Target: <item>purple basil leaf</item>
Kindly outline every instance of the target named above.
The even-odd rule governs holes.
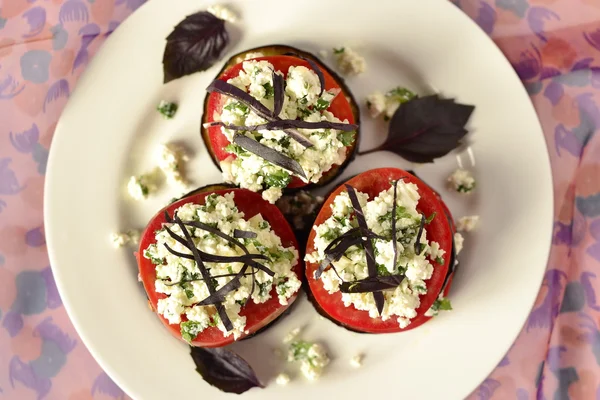
[[[292,172],[296,175],[306,179],[305,173],[298,162],[271,148],[264,145],[255,140],[240,134],[236,134],[233,139],[233,142],[248,151],[258,156],[275,165]]]
[[[362,241],[365,252],[367,264],[368,276],[372,278],[377,276],[377,269],[372,241],[369,235],[370,230],[369,229],[357,195],[354,188],[346,183],[345,187],[347,191],[353,207],[355,216],[359,226],[361,237],[362,235]],[[384,295],[380,292],[373,292],[373,295],[379,315],[382,313],[384,305]]]
[[[384,150],[393,152],[412,162],[427,163],[445,155],[457,147],[467,133],[465,126],[474,110],[474,106],[460,104],[451,99],[443,99],[436,95],[415,98],[401,105],[393,116],[390,123],[388,137],[382,145],[374,149],[366,151],[360,154],[365,154],[376,151]]]
[[[422,249],[422,244],[420,241],[423,231],[426,219],[424,215],[421,215],[421,218],[419,227],[418,232],[416,236],[415,247],[414,245],[415,251],[417,255],[421,253]]]
[[[273,115],[274,117],[278,117],[282,110],[285,98],[284,89],[284,80],[282,76],[277,73],[273,73],[274,102],[274,106]]]
[[[196,366],[196,370],[203,378],[208,383],[224,392],[240,394],[254,387],[264,388],[251,367],[245,360],[233,352],[224,348],[209,348],[191,347],[190,353]]]
[[[271,111],[258,100],[243,90],[227,82],[217,79],[212,82],[206,89],[209,92],[216,92],[233,98],[243,103],[249,107],[261,117],[267,119],[271,119]]]
[[[188,16],[175,27],[168,37],[163,57],[164,83],[199,71],[203,71],[209,68],[220,59],[223,52],[229,42],[229,36],[226,30],[224,21],[205,11],[202,11]]]
[[[221,121],[215,121],[204,124],[205,127],[220,126],[233,130],[240,131],[274,130],[299,129],[332,129],[350,132],[354,131],[358,129],[358,125],[325,121],[312,122],[300,120],[278,120],[265,123],[266,124],[244,126],[240,125],[225,124]]]
[[[236,229],[234,229],[233,236],[235,238],[256,238],[257,236],[257,234],[256,233],[251,231],[247,231]]]
[[[404,276],[398,275],[380,276],[369,277],[361,280],[347,282],[342,282],[340,285],[340,291],[343,293],[366,293],[373,292],[374,294],[381,291],[394,289],[400,285],[404,278]]]

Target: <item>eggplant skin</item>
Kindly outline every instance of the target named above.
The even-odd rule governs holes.
[[[317,183],[311,183],[300,188],[288,189],[284,190],[285,193],[292,193],[300,189],[306,190],[327,185],[340,175],[344,170],[355,158],[360,142],[360,107],[352,93],[342,77],[326,65],[315,55],[300,49],[291,46],[275,44],[249,49],[234,55],[226,61],[222,69],[220,70],[215,79],[217,79],[227,70],[233,66],[242,62],[247,54],[259,52],[266,56],[285,55],[297,55],[314,61],[334,78],[342,90],[341,94],[347,98],[354,116],[355,122],[359,127],[357,131],[355,140],[351,147],[346,160],[340,165],[334,165],[329,171],[325,173]],[[202,118],[200,126],[200,133],[213,162],[218,169],[221,170],[219,161],[216,157],[208,136],[208,129],[204,128],[203,124],[207,122],[208,115],[207,111],[209,95],[207,94],[204,101]]]
[[[172,204],[185,198],[198,194],[208,192],[213,192],[224,189],[230,189],[238,187],[234,185],[229,183],[219,183],[215,184],[211,184],[200,187],[189,192],[185,194],[178,198],[173,199],[169,204]]]

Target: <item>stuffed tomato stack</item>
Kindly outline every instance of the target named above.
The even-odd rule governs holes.
[[[309,286],[311,299],[322,315],[351,330],[369,333],[382,333],[397,332],[417,327],[429,319],[427,312],[438,298],[447,292],[454,266],[453,229],[450,215],[439,197],[424,182],[407,172],[392,167],[368,171],[356,176],[334,190],[322,207],[309,237],[306,252],[306,276]]]
[[[161,210],[150,222],[142,236],[138,257],[139,272],[151,306],[172,334],[195,346],[208,347],[219,347],[253,334],[270,324],[295,301],[300,287],[303,263],[299,261],[297,242],[291,229],[278,209],[261,198],[259,194],[243,189],[212,185],[189,195]]]
[[[325,68],[311,55],[286,46],[270,46],[251,50],[246,54],[259,53],[265,55],[235,64],[230,61],[207,90],[211,92],[205,102],[202,129],[202,135],[209,152],[223,173],[224,180],[244,188],[262,193],[262,197],[272,203],[280,197],[284,188],[296,188],[308,185],[322,185],[336,177],[344,166],[350,162],[357,147],[358,131],[358,107],[341,81]],[[233,56],[232,60],[243,58],[244,54]]]

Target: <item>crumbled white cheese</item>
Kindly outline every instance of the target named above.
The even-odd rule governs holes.
[[[140,235],[140,230],[129,230],[125,232],[115,233],[111,234],[111,240],[114,246],[118,248],[118,247],[122,247],[127,244],[133,245],[137,245],[139,243]]]
[[[464,169],[458,168],[449,176],[448,181],[449,187],[454,190],[460,193],[470,193],[474,190],[476,186],[476,182],[473,176],[470,171]]]
[[[397,87],[391,90],[390,90],[384,94],[380,91],[376,91],[367,96],[366,101],[367,107],[372,118],[377,118],[383,114],[385,120],[390,120],[400,105],[412,99],[417,96],[411,91],[402,87]]]
[[[476,215],[472,215],[474,216],[465,216],[460,218],[457,222],[456,226],[458,231],[465,232],[469,232],[473,231],[476,227],[479,221],[480,216]]]
[[[394,254],[394,245],[390,239],[374,239],[375,256],[376,264],[391,274],[403,273],[406,277],[396,289],[384,291],[385,305],[381,317],[384,321],[392,318],[396,319],[400,327],[406,327],[417,314],[416,310],[420,305],[419,295],[427,293],[427,282],[433,274],[434,266],[445,254],[437,242],[426,239],[428,231],[425,227],[419,240],[423,249],[420,254],[415,254],[415,243],[422,215],[416,209],[420,196],[417,186],[400,180],[397,185],[397,206],[402,207],[396,218],[397,234],[397,264],[393,266]],[[325,249],[337,237],[353,228],[349,218],[353,209],[348,193],[344,191],[336,197],[331,205],[332,216],[319,225],[315,226],[314,252],[306,255],[305,261],[318,264],[325,258]],[[341,279],[349,282],[366,278],[368,274],[364,249],[353,246],[338,260],[332,263],[338,274],[331,268],[324,271],[320,278],[325,290],[332,294],[338,292]],[[368,227],[376,234],[385,237],[391,237],[391,214],[393,199],[393,187],[380,193],[369,202],[367,194],[357,191],[356,193],[363,210]],[[341,297],[345,306],[367,311],[372,318],[380,318],[372,293],[342,293]]]
[[[188,184],[183,174],[183,164],[190,159],[189,158],[183,148],[172,143],[160,145],[158,153],[159,154],[158,161],[158,165],[160,169],[164,174],[168,182],[183,187],[187,187]]]
[[[362,365],[363,360],[364,356],[361,354],[357,354],[350,359],[350,365],[355,368],[360,368]]]
[[[454,235],[454,242],[456,255],[457,255],[462,251],[464,244],[464,238],[460,233],[456,232]]]
[[[349,47],[344,47],[339,49],[334,49],[334,52],[339,70],[344,74],[351,75],[357,75],[366,72],[366,62],[365,58],[360,55],[355,51]]]
[[[155,233],[156,243],[149,245],[143,252],[144,257],[151,260],[156,266],[156,292],[168,295],[158,301],[157,311],[172,324],[180,324],[184,314],[188,321],[181,324],[183,338],[191,341],[200,332],[210,326],[217,326],[226,336],[233,335],[236,340],[245,332],[246,318],[240,314],[242,305],[250,300],[257,304],[263,303],[271,298],[272,287],[275,287],[280,304],[287,304],[288,299],[298,291],[301,283],[297,275],[292,269],[298,262],[298,253],[294,247],[283,247],[281,240],[271,229],[268,223],[258,214],[249,219],[245,219],[244,214],[237,209],[234,200],[234,192],[223,195],[210,194],[203,205],[188,203],[178,208],[175,212],[182,221],[195,221],[214,226],[226,235],[232,236],[235,229],[256,232],[257,238],[239,239],[251,253],[263,255],[268,258],[260,263],[273,272],[275,276],[270,276],[263,271],[258,271],[254,274],[255,286],[252,282],[252,275],[245,276],[240,279],[240,287],[226,294],[223,304],[234,328],[228,332],[212,306],[194,305],[210,295],[208,287],[203,280],[192,280],[199,276],[200,271],[194,260],[178,256],[170,252],[165,245],[178,253],[191,254],[190,250],[171,237],[164,227]],[[199,228],[187,228],[197,248],[205,253],[226,256],[239,256],[245,254],[238,246],[233,247],[224,239]],[[230,274],[239,272],[244,264],[238,262],[226,263],[207,263],[211,276],[227,275],[219,278],[214,278],[217,290],[229,282],[232,278]],[[176,235],[183,236],[183,232],[178,224],[167,224]],[[188,280],[190,282],[174,283]]]
[[[307,182],[318,182],[322,175],[334,165],[341,165],[345,160],[347,146],[353,142],[353,135],[330,129],[297,129],[314,145],[308,148],[301,145],[282,131],[276,130],[272,131],[262,130],[245,133],[261,143],[297,161],[305,173]],[[286,71],[276,71],[280,74],[286,73],[283,108],[279,116],[284,119],[299,119],[311,122],[327,121],[348,123],[347,119],[342,121],[327,110],[331,102],[339,92],[335,91],[326,91],[321,94],[320,82],[316,73],[312,70],[303,66],[292,66]],[[232,156],[220,162],[224,180],[256,192],[264,190],[263,197],[270,202],[276,201],[281,195],[281,189],[286,187],[292,179],[292,173],[234,145],[230,145],[227,149]],[[270,109],[274,107],[273,82],[274,66],[266,61],[249,60],[243,62],[241,72],[235,77],[228,80],[229,83],[247,92]],[[229,97],[225,102],[219,119],[226,124],[244,126],[258,125],[267,122],[245,105]],[[231,143],[236,131],[222,127],[221,131]]]
[[[331,362],[323,346],[317,343],[312,343],[304,341],[299,341],[291,343],[288,354],[288,361],[300,361],[300,370],[307,379],[312,380],[318,379],[322,375],[324,368]]]
[[[207,11],[217,17],[225,21],[233,23],[237,22],[238,16],[229,8],[223,5],[217,5],[213,5],[208,7]]]
[[[283,386],[287,385],[290,381],[290,377],[288,374],[284,373],[280,373],[276,378],[276,383],[279,385]]]
[[[145,174],[143,175],[135,176],[131,176],[128,182],[127,187],[128,192],[131,197],[136,200],[143,200],[147,198],[150,194],[156,190],[152,174]]]
[[[289,343],[295,340],[296,338],[299,334],[301,330],[302,329],[298,327],[293,329],[284,337],[283,342],[284,343]]]
[[[384,94],[380,91],[376,91],[367,96],[366,103],[368,109],[370,114],[374,118],[378,118],[386,109],[386,98]]]

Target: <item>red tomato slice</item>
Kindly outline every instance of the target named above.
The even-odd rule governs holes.
[[[210,145],[208,150],[214,154],[221,161],[234,155],[226,151],[225,147],[231,143],[229,141],[222,132],[219,126],[208,128],[210,140]],[[277,71],[281,71],[286,76],[290,66],[304,66],[311,69],[310,64],[306,61],[297,57],[281,55],[256,58],[255,60],[264,60],[270,62]],[[355,121],[351,106],[346,98],[342,95],[338,95],[331,104],[328,110],[341,120],[348,120],[352,125]],[[214,122],[216,116],[221,115],[227,96],[212,92],[209,96],[207,108],[207,122]],[[217,78],[224,81],[236,77],[242,69],[242,62],[221,73],[222,74]],[[339,85],[333,77],[323,68],[322,69],[325,79],[325,90],[337,89],[341,89]],[[287,188],[303,187],[307,184],[297,177],[293,177]],[[347,155],[351,148],[347,147]]]
[[[370,333],[387,333],[404,331],[415,328],[428,320],[424,315],[434,302],[440,292],[449,268],[450,257],[445,257],[445,265],[439,265],[432,260],[434,271],[432,276],[427,282],[427,294],[420,296],[420,306],[417,310],[417,316],[411,320],[410,325],[402,330],[399,326],[397,319],[393,317],[384,322],[381,318],[371,318],[367,312],[344,306],[340,292],[330,294],[325,290],[321,281],[314,278],[314,273],[319,265],[306,262],[306,276],[314,299],[323,312],[331,318],[352,330]],[[443,205],[433,191],[423,182],[409,173],[399,169],[391,168],[383,168],[368,171],[358,175],[346,182],[357,190],[368,194],[371,200],[382,191],[391,187],[391,181],[403,178],[404,182],[409,182],[417,185],[421,198],[417,207],[418,211],[428,216],[435,212],[437,216],[427,227],[427,233],[428,239],[438,242],[447,255],[451,254],[452,246],[452,230],[447,219],[443,217],[445,214]],[[331,216],[331,204],[336,196],[346,189],[342,184],[330,195],[324,204],[314,224],[319,225]],[[315,230],[311,230],[306,251],[307,254],[312,253],[314,249]]]
[[[221,195],[231,192],[235,193],[234,201],[239,210],[245,214],[245,218],[248,219],[260,213],[271,226],[273,231],[279,236],[284,247],[292,246],[299,250],[298,244],[291,228],[277,207],[262,199],[261,195],[245,189],[224,189],[215,191],[196,194],[178,201],[164,208],[155,215],[146,228],[140,241],[139,254],[136,254],[140,275],[152,309],[156,311],[158,300],[168,297],[164,294],[155,291],[156,269],[153,263],[141,255],[148,245],[156,243],[154,232],[162,227],[165,222],[164,211],[168,211],[171,216],[177,208],[187,203],[203,204],[207,195],[213,193]],[[238,339],[253,334],[273,321],[285,311],[296,299],[297,293],[290,298],[286,306],[280,304],[274,287],[271,292],[271,298],[263,304],[256,304],[251,300],[242,308],[240,315],[246,316],[246,330],[249,332]],[[222,332],[216,327],[209,327],[200,333],[191,344],[200,347],[220,347],[234,342],[233,335],[224,337]],[[175,337],[184,340],[181,336],[179,324],[171,325],[163,316],[158,314],[161,321]],[[303,264],[300,259],[298,263],[293,269],[297,276],[301,277]],[[181,318],[185,322],[185,314]]]

